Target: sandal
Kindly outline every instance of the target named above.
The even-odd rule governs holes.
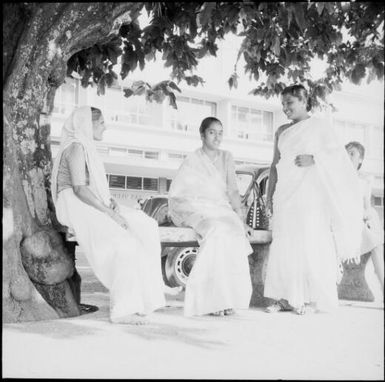
[[[283,311],[282,306],[277,302],[276,302],[271,305],[265,308],[265,312],[268,313],[275,313],[281,311]]]
[[[276,301],[271,305],[266,308],[265,307],[265,312],[270,313],[275,313],[281,311],[288,311],[292,310],[289,306],[288,304],[284,303],[281,301]]]
[[[234,309],[230,308],[224,310],[224,315],[231,315],[235,314],[235,313]]]
[[[216,311],[218,312],[213,312],[208,315],[217,316],[224,316],[224,311]]]

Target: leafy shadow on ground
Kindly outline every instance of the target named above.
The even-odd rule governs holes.
[[[221,346],[225,346],[227,342],[215,340],[210,340],[208,334],[210,333],[210,329],[200,328],[196,328],[189,326],[182,326],[166,323],[150,323],[146,325],[140,326],[125,325],[123,331],[132,335],[138,336],[142,339],[150,341],[163,341],[161,340],[169,341],[173,341],[206,349],[210,349]]]
[[[55,339],[67,339],[88,336],[100,334],[104,331],[100,328],[71,322],[71,319],[59,319],[55,320],[34,322],[29,322],[14,324],[7,324],[6,329],[11,331],[20,332],[24,334],[34,334]]]
[[[148,341],[172,341],[208,349],[221,346],[226,346],[226,342],[223,341],[210,339],[211,327],[196,327],[196,322],[192,325],[186,321],[186,325],[166,322],[171,316],[178,315],[183,315],[181,308],[174,307],[164,308],[160,310],[155,316],[150,315],[147,325],[111,324],[109,320],[109,308],[103,303],[96,312],[72,318],[33,322],[27,322],[15,324],[6,324],[6,329],[10,331],[20,332],[26,334],[40,335],[49,338],[60,340],[82,338],[86,336],[104,336],[110,333],[113,335],[118,331],[123,335],[132,335]]]

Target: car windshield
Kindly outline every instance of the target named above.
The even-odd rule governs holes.
[[[236,175],[239,192],[241,196],[244,196],[252,180],[252,174],[248,173],[237,173]]]

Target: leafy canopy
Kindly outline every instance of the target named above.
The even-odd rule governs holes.
[[[228,80],[230,88],[237,86],[237,63],[242,54],[245,61],[244,71],[256,80],[257,87],[251,90],[252,94],[268,97],[279,94],[288,84],[301,83],[308,86],[312,99],[315,104],[333,90],[339,88],[345,78],[358,85],[366,75],[369,81],[383,78],[384,62],[384,5],[378,2],[243,2],[151,2],[137,3],[131,10],[131,22],[121,26],[118,37],[103,45],[97,44],[72,56],[68,62],[68,75],[77,72],[81,77],[81,83],[85,87],[93,83],[97,84],[98,94],[104,94],[106,86],[111,86],[118,76],[113,69],[121,57],[121,79],[125,78],[138,67],[142,70],[148,60],[155,60],[156,52],[161,52],[164,65],[171,68],[171,78],[178,83],[182,81],[194,86],[204,83],[204,79],[194,74],[199,60],[207,55],[216,56],[219,41],[229,33],[234,33],[243,38],[234,68],[234,72]],[[145,95],[148,100],[160,102],[168,96],[171,105],[176,108],[174,90],[181,91],[173,80],[165,80],[153,86],[143,81],[137,81],[124,90],[126,98],[135,95]],[[310,77],[310,63],[316,58],[326,61],[326,69],[324,77],[315,81]],[[151,18],[148,26],[141,28],[137,18],[145,10]]]

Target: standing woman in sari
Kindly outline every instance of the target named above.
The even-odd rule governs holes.
[[[110,320],[115,323],[143,324],[145,315],[165,305],[165,299],[163,293],[163,282],[161,273],[159,232],[156,221],[137,209],[120,206],[111,198],[103,164],[96,151],[95,140],[101,141],[105,129],[103,116],[99,109],[84,106],[74,110],[63,126],[60,148],[53,166],[51,185],[51,190],[58,220],[62,224],[75,236],[80,248],[84,251],[88,261],[96,276],[110,291]]]
[[[283,111],[291,122],[280,127],[276,132],[273,161],[271,166],[267,196],[267,206],[272,216],[272,241],[266,273],[264,295],[277,301],[267,308],[267,312],[293,310],[299,314],[303,314],[308,310],[331,310],[338,305],[337,287],[339,262],[359,257],[359,252],[362,223],[362,205],[359,193],[359,180],[344,148],[339,142],[329,122],[325,119],[309,115],[309,105],[307,91],[302,85],[294,85],[286,88],[282,93]]]
[[[222,140],[223,130],[221,122],[212,116],[203,120],[200,127],[202,146],[187,157],[180,167],[176,176],[172,182],[169,194],[169,213],[174,223],[178,226],[191,227],[198,233],[200,246],[198,255],[188,279],[186,287],[184,314],[188,316],[210,314],[219,316],[233,314],[235,309],[248,309],[252,290],[249,270],[248,257],[253,251],[246,236],[252,231],[245,225],[240,198],[236,182],[235,166],[231,153],[219,149]]]

